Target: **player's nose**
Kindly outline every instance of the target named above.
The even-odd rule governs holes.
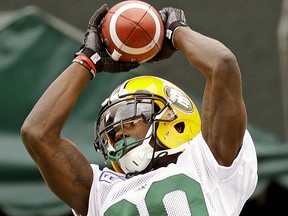
[[[118,141],[124,138],[125,137],[129,137],[129,133],[128,133],[126,128],[125,125],[124,126],[119,128],[117,131],[115,136],[116,140],[117,141]]]

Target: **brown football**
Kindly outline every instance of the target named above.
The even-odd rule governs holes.
[[[159,13],[154,7],[147,3],[142,1],[123,1],[112,7],[105,16],[102,25],[102,38],[106,46],[106,50],[115,61],[134,62],[142,63],[152,58],[160,51],[164,38],[164,29],[163,22]]]

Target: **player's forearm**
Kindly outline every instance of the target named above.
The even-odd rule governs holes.
[[[74,107],[79,95],[84,87],[90,81],[91,76],[87,70],[83,66],[73,63],[55,80],[45,92],[36,104],[31,112],[25,121],[22,127],[21,131],[24,143],[30,143],[41,139],[43,142],[43,139],[53,139],[59,137],[62,129],[69,115]]]
[[[234,56],[229,49],[225,47],[222,43],[216,40],[203,35],[188,28],[184,27],[180,27],[175,31],[174,41],[175,47],[183,52],[191,65],[199,70],[203,73],[206,78],[212,74],[212,72],[216,70],[226,62],[230,59],[234,62]]]

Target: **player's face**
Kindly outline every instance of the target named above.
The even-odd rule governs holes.
[[[123,126],[123,128],[117,128],[116,131],[115,139],[114,141],[115,143],[120,140],[125,136],[126,138],[131,137],[138,139],[141,139],[145,137],[149,128],[152,125],[149,123],[145,122],[141,119],[137,119],[130,122],[125,123]]]

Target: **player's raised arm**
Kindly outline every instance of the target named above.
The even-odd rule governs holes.
[[[106,71],[113,72],[127,71],[138,66],[138,64],[114,62],[105,51],[100,38],[100,23],[108,9],[107,5],[103,5],[90,19],[83,44],[72,63],[48,88],[36,104],[31,112],[26,119],[21,129],[21,133],[24,144],[31,156],[34,160],[47,184],[54,193],[78,213],[85,216],[87,212],[89,195],[92,182],[92,170],[90,164],[74,144],[67,139],[61,137],[61,132],[64,125],[75,105],[80,94],[91,78],[95,77],[96,72]]]
[[[246,126],[246,111],[242,96],[241,77],[240,70],[236,59],[232,52],[220,42],[211,38],[207,37],[188,28],[185,22],[185,18],[181,20],[182,11],[174,8],[164,8],[161,13],[166,15],[166,28],[171,29],[173,34],[171,37],[170,43],[185,54],[187,59],[191,65],[201,71],[206,80],[202,111],[202,122],[201,129],[203,136],[210,148],[219,164],[227,166],[231,165],[238,153],[241,146]]]
[[[91,78],[89,72],[80,65],[74,63],[63,72],[45,92],[36,104],[24,123],[21,129],[22,139],[25,146],[38,167],[46,183],[53,192],[66,203],[80,213],[85,214],[87,206],[83,205],[88,202],[90,187],[92,180],[92,171],[90,165],[86,159],[74,144],[70,141],[61,137],[60,134],[63,126],[74,106],[81,91]]]
[[[205,90],[202,107],[202,125],[201,129],[203,136],[213,153],[218,162],[222,165],[230,166],[237,155],[241,146],[246,126],[246,110],[242,95],[242,86],[240,70],[236,59],[229,49],[219,42],[195,32],[188,28],[180,28],[175,34],[175,44],[178,49],[182,50],[191,64],[202,72],[206,80]]]

